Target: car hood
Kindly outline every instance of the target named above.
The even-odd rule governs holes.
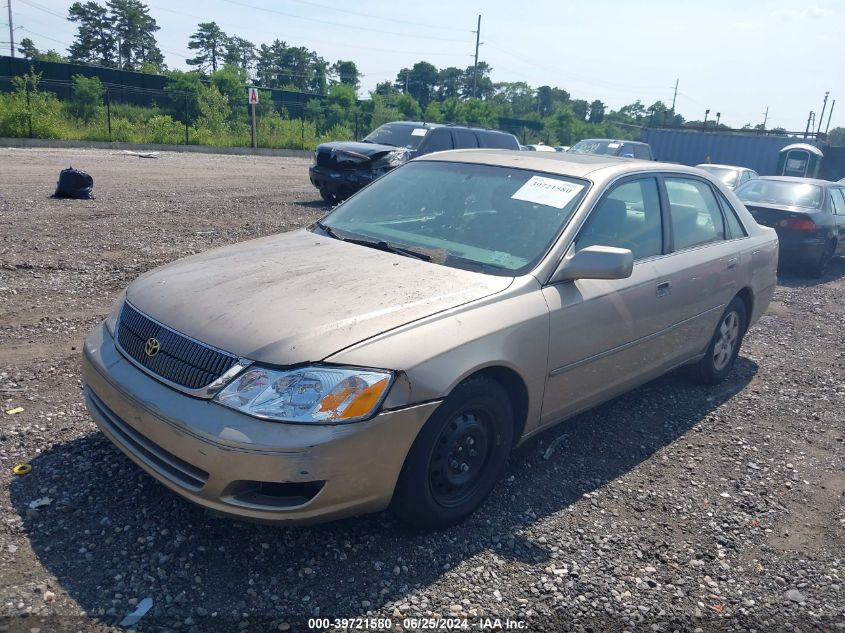
[[[399,326],[507,289],[514,279],[451,268],[324,237],[303,229],[242,243],[182,259],[139,277],[127,290],[127,300],[140,311],[183,334],[239,356],[266,363],[285,365],[321,360],[346,347]]]
[[[393,151],[397,151],[407,152],[408,150],[404,148],[399,148],[391,145],[357,142],[342,142],[337,141],[322,144],[318,146],[317,152],[333,152],[340,158],[346,156],[353,159],[357,156],[363,158],[371,158],[375,156]]]

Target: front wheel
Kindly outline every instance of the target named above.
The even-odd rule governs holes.
[[[391,511],[402,521],[415,529],[428,530],[443,528],[463,520],[482,503],[503,471],[512,446],[514,419],[511,402],[506,392],[498,382],[485,378],[476,378],[459,385],[432,415],[414,442],[403,466],[391,504]]]
[[[739,297],[735,297],[729,304],[723,314],[712,337],[704,356],[695,367],[695,377],[700,383],[713,385],[722,381],[731,371],[738,355],[748,322],[745,304]]]
[[[318,188],[322,199],[327,203],[334,204],[337,200],[336,196],[329,191],[325,186]]]

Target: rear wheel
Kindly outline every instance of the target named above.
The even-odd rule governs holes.
[[[398,481],[391,506],[392,512],[401,520],[413,528],[426,530],[443,528],[463,520],[482,503],[503,471],[511,448],[513,436],[513,415],[511,403],[505,390],[494,380],[478,378],[459,385],[438,408],[420,432],[407,457]]]
[[[719,322],[704,356],[695,367],[695,377],[700,383],[713,385],[721,382],[731,371],[739,352],[744,334],[748,323],[745,304],[739,297],[735,297],[727,307]]]
[[[824,250],[820,255],[817,261],[810,265],[808,269],[809,274],[816,278],[821,278],[826,274],[835,252],[835,244],[831,241],[826,245]]]

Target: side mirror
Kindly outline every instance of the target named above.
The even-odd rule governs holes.
[[[579,279],[624,279],[631,276],[633,269],[633,255],[631,250],[627,249],[596,245],[587,247],[573,254],[567,253],[550,279],[550,283]]]

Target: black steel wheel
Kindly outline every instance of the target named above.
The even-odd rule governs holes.
[[[474,378],[458,386],[435,411],[418,435],[407,456],[395,490],[391,506],[391,511],[410,527],[426,530],[443,528],[463,520],[482,503],[503,471],[513,442],[514,423],[512,406],[506,390],[496,381],[486,378]]]

